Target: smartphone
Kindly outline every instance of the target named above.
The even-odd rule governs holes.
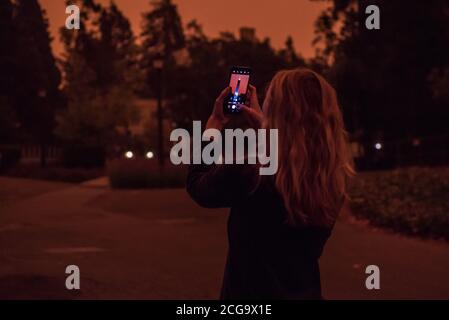
[[[239,67],[235,66],[231,68],[230,75],[230,79],[229,86],[232,88],[231,95],[225,98],[224,105],[224,114],[239,114],[241,111],[241,105],[246,103],[247,95],[251,73],[251,69],[247,67]]]

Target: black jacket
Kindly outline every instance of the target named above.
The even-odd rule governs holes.
[[[260,176],[256,167],[247,165],[190,165],[187,181],[187,191],[199,205],[210,208],[227,207],[231,208],[228,224],[229,249],[221,293],[221,299],[321,299],[320,274],[318,260],[332,229],[315,227],[292,227],[286,224],[286,211],[282,199],[274,187],[274,178],[269,176]]]

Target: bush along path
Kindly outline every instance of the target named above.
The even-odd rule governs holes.
[[[356,217],[368,219],[372,225],[386,228],[405,234],[449,241],[449,168],[444,167],[432,168],[421,168],[413,167],[387,171],[365,172],[359,174],[354,180],[350,188],[351,200],[351,211]]]

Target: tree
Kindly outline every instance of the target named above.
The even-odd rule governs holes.
[[[55,111],[61,103],[61,98],[59,88],[61,77],[54,58],[50,45],[51,40],[48,29],[48,23],[46,17],[37,0],[17,0],[14,18],[14,24],[16,28],[17,46],[16,58],[18,62],[16,72],[18,86],[15,91],[14,105],[19,119],[30,140],[41,144],[41,165],[44,166],[46,162],[46,147],[51,142],[53,135]]]
[[[423,4],[416,2],[403,3],[398,1],[334,0],[331,7],[323,13],[317,21],[317,42],[322,45],[319,55],[322,61],[329,63],[329,76],[337,89],[349,128],[353,132],[363,130],[367,139],[379,134],[387,139],[410,138],[416,136],[426,136],[447,132],[447,122],[449,118],[449,109],[439,107],[431,86],[441,82],[429,81],[429,76],[436,70],[443,70],[448,65],[449,55],[449,27],[447,23],[449,16],[449,3],[444,0],[438,0]],[[381,30],[366,30],[365,25],[365,8],[370,4],[378,5],[381,13]]]
[[[300,66],[305,66],[305,61],[302,57],[297,54],[294,44],[293,38],[290,36],[288,36],[285,43],[285,48],[281,49],[279,53],[279,54],[281,58],[285,63],[284,68],[294,68]]]
[[[0,108],[0,143],[11,142],[14,136],[13,134],[15,119],[16,116],[12,104],[15,98],[14,91],[17,85],[16,77],[18,64],[16,57],[17,48],[16,39],[17,35],[15,25],[13,20],[14,6],[10,0],[0,1],[0,43],[2,44],[0,47]]]
[[[167,65],[171,63],[173,58],[173,54],[178,50],[184,48],[184,35],[181,20],[176,6],[169,0],[162,0],[158,1],[153,1],[153,9],[143,15],[143,28],[141,33],[143,58],[141,62],[150,75],[154,71],[153,62],[157,59],[162,59]]]
[[[68,107],[58,118],[58,124],[57,133],[61,138],[74,144],[98,147],[106,147],[116,140],[118,133],[116,129],[121,126],[127,128],[137,115],[133,100],[138,80],[137,49],[129,21],[120,11],[114,3],[105,8],[92,0],[84,0],[81,13],[82,19],[81,29],[75,32],[61,28],[61,35],[65,48],[65,52],[63,64],[66,85],[64,89],[68,99]]]
[[[154,9],[144,15],[142,35],[142,50],[143,56],[142,63],[143,67],[146,71],[146,81],[150,85],[144,89],[144,94],[148,96],[157,96],[158,100],[158,109],[157,113],[158,121],[158,156],[160,167],[164,165],[165,156],[163,130],[163,119],[165,116],[163,112],[162,102],[165,97],[171,97],[167,89],[167,85],[173,83],[175,77],[174,70],[177,64],[175,52],[184,47],[184,35],[181,20],[176,6],[171,3],[171,0],[162,0],[158,1],[153,1]],[[158,61],[161,65],[156,67],[154,63]]]
[[[2,71],[0,74],[0,95],[4,96],[9,95],[14,87],[14,76],[17,66],[16,54],[17,50],[17,45],[16,41],[17,33],[13,19],[14,7],[10,0],[7,0],[0,2],[0,40],[2,44],[0,47],[0,67]]]
[[[195,20],[188,23],[186,31],[186,49],[188,53],[188,60],[184,64],[176,65],[171,77],[170,86],[167,90],[167,96],[171,98],[167,102],[167,115],[180,127],[191,129],[192,120],[205,120],[210,110],[210,104],[214,99],[213,95],[216,94],[224,84],[227,74],[226,68],[221,60],[220,52],[216,44],[211,42],[205,35],[200,25]]]
[[[429,76],[429,81],[432,90],[433,96],[437,101],[446,105],[446,108],[449,101],[449,65],[444,68],[440,69],[434,69]]]
[[[7,143],[14,142],[15,135],[17,131],[15,125],[17,123],[17,119],[10,101],[9,101],[8,97],[4,96],[0,96],[0,143]]]

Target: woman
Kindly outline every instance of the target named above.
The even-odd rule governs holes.
[[[255,87],[250,86],[249,106],[242,106],[245,118],[254,126],[270,129],[278,129],[279,138],[278,149],[279,164],[277,173],[273,176],[260,176],[256,165],[196,165],[190,167],[187,184],[187,189],[192,198],[204,207],[231,207],[228,223],[229,250],[221,294],[221,299],[322,299],[318,260],[346,198],[346,180],[352,173],[348,155],[344,125],[334,89],[319,75],[310,70],[302,68],[278,72],[271,81],[262,109],[259,105]],[[227,87],[217,99],[206,127],[222,130],[230,120],[222,111],[223,100],[231,91]]]

